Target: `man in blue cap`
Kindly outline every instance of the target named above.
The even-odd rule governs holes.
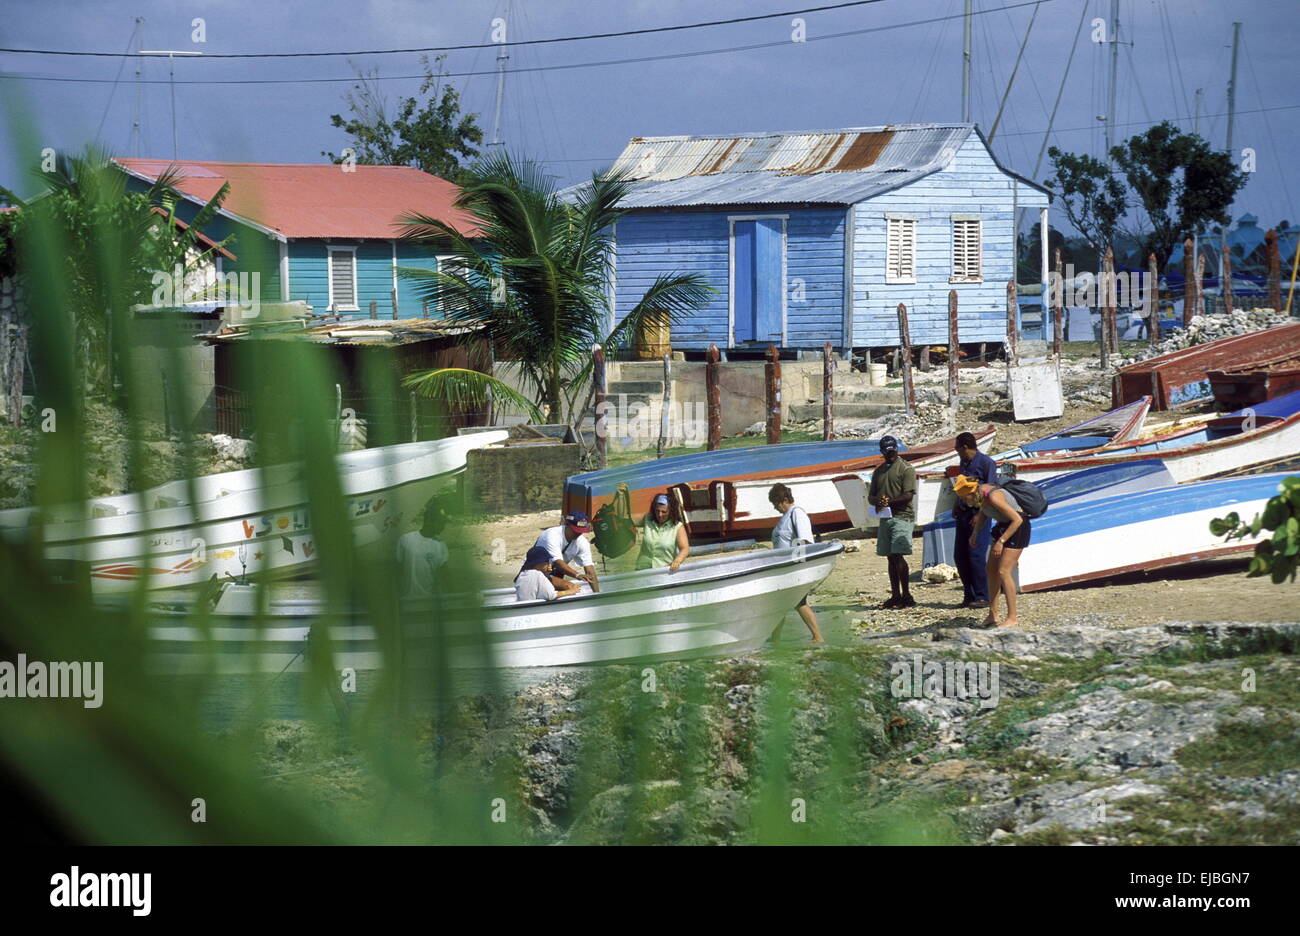
[[[954,561],[963,585],[964,598],[961,607],[983,608],[989,605],[988,581],[986,569],[987,556],[991,543],[990,524],[982,524],[977,530],[974,522],[980,511],[970,507],[959,496],[955,501],[952,514],[957,524]],[[970,432],[963,432],[956,437],[955,448],[959,458],[957,473],[973,479],[980,483],[996,484],[998,479],[997,464],[990,456],[979,452],[975,436]],[[969,541],[973,531],[976,535],[976,547],[972,548]]]
[[[885,435],[879,443],[885,461],[873,471],[867,500],[877,511],[880,522],[877,538],[876,554],[887,558],[891,592],[891,597],[880,606],[886,609],[915,607],[916,603],[910,594],[909,580],[910,572],[905,556],[912,554],[912,538],[915,522],[914,500],[917,488],[916,472],[910,464],[899,456],[899,442],[894,436]]]
[[[600,590],[589,542],[585,535],[593,530],[587,514],[580,510],[575,510],[565,516],[561,525],[545,529],[536,540],[534,546],[545,548],[552,562],[552,579],[558,588],[565,584],[566,577],[586,582],[594,593]]]
[[[577,593],[579,587],[561,579],[561,586],[557,588],[552,577],[552,561],[546,548],[535,546],[528,551],[522,567],[515,579],[516,601],[545,600],[549,601]]]

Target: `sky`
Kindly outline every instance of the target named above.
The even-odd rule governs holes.
[[[608,166],[632,136],[828,129],[898,123],[961,120],[962,0],[880,0],[849,8],[656,34],[510,47],[500,134],[509,150],[542,163],[562,183],[574,182]],[[578,36],[799,10],[835,0],[356,0],[184,2],[81,0],[4,0],[0,47],[109,52],[132,48],[220,53],[344,52],[491,43],[496,19],[504,20],[508,41]],[[1165,118],[1193,130],[1197,88],[1203,89],[1199,132],[1224,148],[1233,21],[1242,22],[1233,144],[1239,163],[1253,157],[1255,170],[1233,208],[1234,218],[1251,211],[1263,226],[1300,219],[1300,173],[1290,171],[1288,155],[1300,152],[1300,89],[1292,61],[1300,32],[1300,0],[1120,0],[1115,136],[1119,141]],[[1091,40],[1108,26],[1111,0],[975,0],[972,24],[972,116],[988,136],[997,121],[992,147],[1004,166],[1041,181],[1051,174],[1048,158],[1034,171],[1057,93],[1064,90],[1049,143],[1074,152],[1103,153],[1111,46]],[[178,55],[174,61],[176,130],[180,159],[318,163],[348,142],[331,124],[356,68],[377,69],[390,104],[418,90],[418,53],[230,60]],[[77,150],[96,138],[117,156],[172,157],[172,98],[166,57],[78,57],[0,52],[0,183],[24,195],[34,190],[29,171],[44,147]],[[444,66],[488,136],[493,132],[497,48],[448,52]],[[999,123],[998,108],[1036,6],[1038,13]],[[136,153],[131,128],[138,112],[141,125]],[[282,83],[190,84],[261,79]],[[201,18],[204,42],[195,42],[195,18]]]

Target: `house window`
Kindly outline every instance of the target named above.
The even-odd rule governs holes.
[[[978,217],[968,216],[954,216],[952,220],[952,265],[951,282],[982,282],[982,251],[981,222]]]
[[[912,217],[894,216],[887,216],[886,283],[916,283],[916,219]]]
[[[328,251],[329,279],[329,309],[355,311],[359,308],[356,284],[356,263],[355,248],[341,248],[329,247]]]
[[[437,271],[445,275],[461,278],[470,283],[469,275],[470,271],[463,257],[455,255],[440,255],[437,258]],[[466,311],[466,304],[463,298],[459,296],[456,288],[447,284],[440,284],[440,312],[461,312]]]

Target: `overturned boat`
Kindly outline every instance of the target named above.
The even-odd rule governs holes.
[[[1075,505],[1108,497],[1171,486],[1176,482],[1159,459],[1103,466],[1056,476],[1041,482],[1039,486],[1051,510],[1059,511],[1063,505]],[[941,564],[956,565],[955,551],[956,521],[949,516],[942,516],[925,527],[923,534],[923,567]],[[1034,537],[1036,541],[1039,520],[1034,520]]]
[[[1220,479],[1119,494],[1105,498],[1061,504],[1033,522],[1031,545],[1022,552],[1016,571],[1020,590],[1029,592],[1132,573],[1251,553],[1259,540],[1270,537],[1268,530],[1242,540],[1227,540],[1210,532],[1210,521],[1235,511],[1249,523],[1279,491],[1284,472]]]
[[[827,542],[781,550],[760,550],[686,563],[676,572],[661,568],[603,576],[600,590],[550,601],[517,602],[513,588],[491,589],[472,602],[451,600],[438,608],[427,602],[407,602],[401,606],[402,652],[407,664],[447,665],[455,668],[567,666],[743,653],[759,648],[803,598],[830,574],[844,544]],[[318,630],[324,628],[337,666],[374,669],[387,664],[377,631],[361,616],[328,613],[321,601],[309,599],[269,600],[259,616],[257,587],[227,584],[211,609],[165,601],[154,605],[150,634],[158,665],[167,671],[276,672],[305,668],[308,654],[325,645]]]
[[[768,500],[769,489],[779,481],[791,489],[796,504],[807,512],[814,529],[820,533],[853,525],[833,482],[847,471],[869,470],[882,461],[878,439],[755,446],[684,455],[573,476],[566,483],[564,509],[581,509],[594,517],[596,509],[618,499],[620,485],[628,488],[627,510],[634,521],[647,511],[654,494],[668,492],[693,539],[733,539],[765,536],[781,517]],[[901,447],[900,456],[919,468],[936,468],[955,461],[955,437],[912,448]],[[991,426],[976,434],[980,448],[987,448],[995,434]]]
[[[1148,396],[1021,446],[991,455],[999,463],[1009,459],[1068,455],[1119,441],[1135,439],[1142,430],[1151,401]],[[956,474],[956,456],[944,473],[935,472],[936,465],[914,464],[918,469],[918,488],[914,506],[918,528],[951,510],[952,498],[950,479]],[[872,529],[880,525],[876,513],[867,502],[871,472],[862,472],[835,478],[833,483],[854,528]],[[988,453],[982,443],[979,449]]]
[[[315,537],[301,464],[285,464],[174,481],[148,490],[46,509],[28,508],[0,511],[0,536],[16,541],[38,536],[44,544],[46,558],[72,580],[86,574],[96,594],[134,590],[142,579],[149,590],[196,586],[212,578],[289,577],[307,572],[315,563]],[[356,545],[364,548],[397,534],[422,509],[428,498],[452,484],[465,468],[467,451],[507,439],[505,431],[491,431],[443,439],[358,450],[337,456],[336,466]]]

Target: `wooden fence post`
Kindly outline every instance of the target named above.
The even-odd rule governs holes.
[[[958,292],[954,289],[949,292],[948,303],[948,401],[955,421],[958,408],[959,368],[960,362],[960,349],[958,315]]]
[[[1018,308],[1017,285],[1014,279],[1007,282],[1006,294],[1007,314],[1007,336],[1006,340],[1008,367],[1018,365]]]
[[[908,323],[906,304],[900,303],[897,308],[900,343],[899,355],[903,381],[905,412],[910,414],[915,412],[916,405],[912,371],[910,333]]]
[[[1268,304],[1275,311],[1279,311],[1281,307],[1280,276],[1280,256],[1276,229],[1270,229],[1266,234],[1267,284]]]
[[[412,391],[409,396],[410,404],[410,418],[411,442],[418,442],[418,411],[416,394]]]
[[[767,413],[766,426],[767,444],[779,444],[781,440],[781,373],[779,352],[775,345],[770,345],[766,353],[765,376]]]
[[[664,353],[663,358],[664,369],[663,373],[664,389],[661,408],[660,431],[657,449],[657,458],[663,457],[665,447],[669,431],[669,415],[671,400],[671,353]]]
[[[1184,240],[1184,261],[1183,265],[1184,279],[1184,299],[1183,322],[1185,327],[1190,324],[1191,317],[1195,313],[1196,295],[1195,268],[1196,260],[1193,241],[1190,237]]]
[[[1058,246],[1055,250],[1055,284],[1052,290],[1053,340],[1053,354],[1059,361],[1062,351],[1063,333],[1063,298],[1064,286],[1061,250]]]
[[[1108,246],[1103,256],[1103,264],[1101,280],[1101,328],[1100,361],[1103,371],[1107,368],[1110,356],[1115,351],[1113,329],[1112,323],[1115,317],[1114,264],[1112,249]]]
[[[1160,339],[1160,299],[1158,265],[1155,253],[1150,253],[1148,259],[1148,286],[1145,292],[1148,299],[1149,310],[1148,317],[1148,333],[1151,344],[1156,344]]]
[[[823,441],[831,441],[835,440],[834,425],[833,388],[834,379],[835,363],[831,342],[825,342],[823,348]]]
[[[929,372],[931,368],[930,356],[931,346],[927,344],[920,347],[918,358],[918,366],[921,371],[925,372]]]
[[[1202,314],[1204,310],[1203,287],[1206,265],[1206,259],[1205,254],[1199,252],[1196,260],[1194,281],[1195,285],[1195,305],[1197,314]]]
[[[707,450],[711,451],[720,449],[721,441],[720,370],[720,353],[716,344],[710,344],[706,356],[706,373],[707,437]]]
[[[598,344],[592,344],[593,362],[593,376],[595,400],[594,440],[597,468],[602,469],[607,468],[607,437],[608,431],[606,362],[603,348]]]
[[[1232,290],[1232,269],[1231,252],[1225,239],[1223,246],[1221,272],[1221,293],[1224,303],[1224,312],[1229,315],[1233,310],[1234,297]]]
[[[428,301],[426,300],[422,302],[422,318],[429,318],[428,311]]]
[[[392,317],[393,321],[399,319],[398,302],[398,293],[396,289],[391,289]]]
[[[369,316],[372,320],[377,318],[377,300],[371,300],[369,304]]]

